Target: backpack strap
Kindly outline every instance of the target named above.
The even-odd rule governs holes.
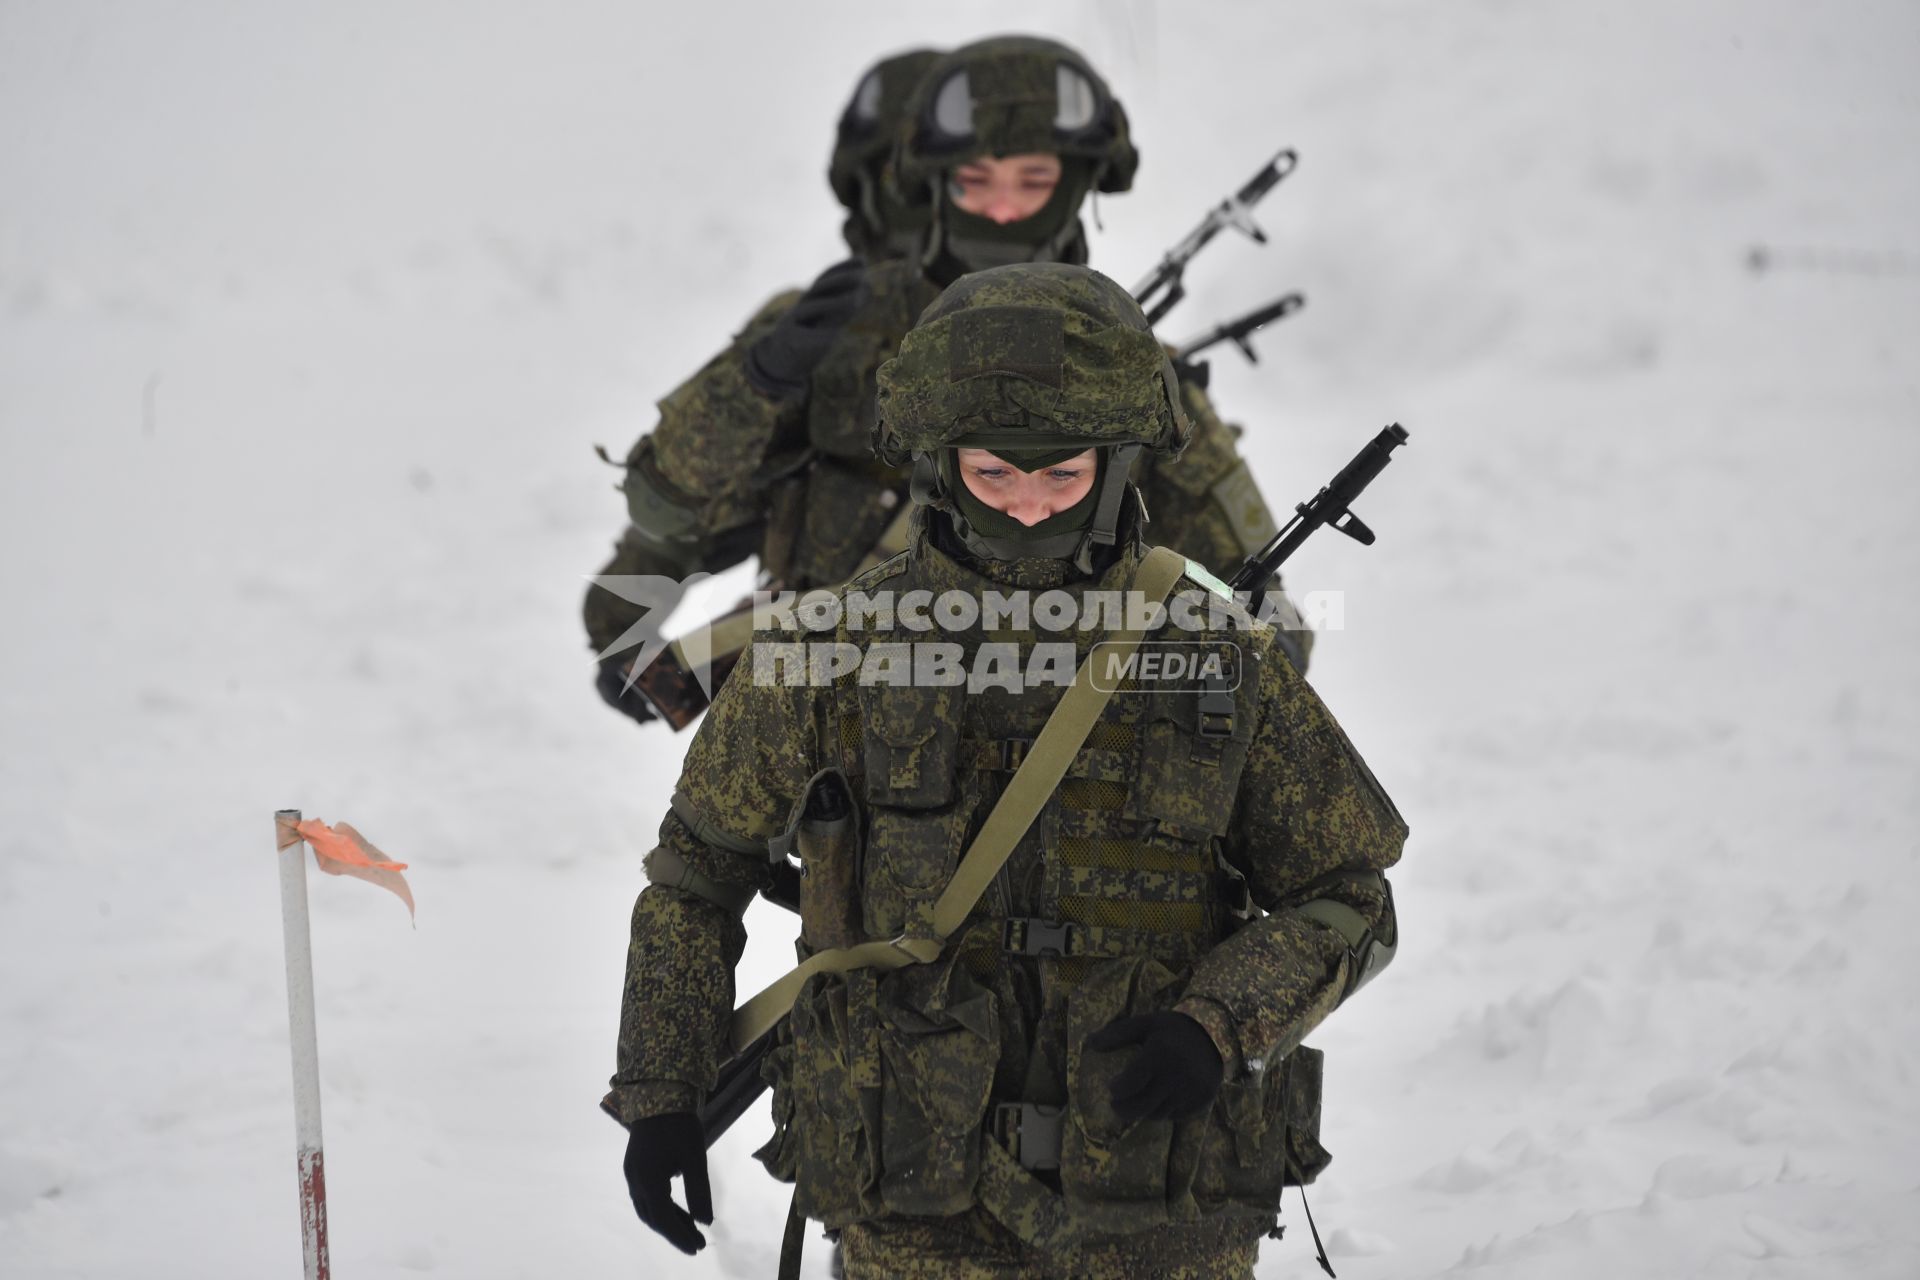
[[[932,937],[903,937],[819,952],[741,1005],[733,1014],[730,1039],[735,1054],[746,1048],[789,1012],[803,984],[817,973],[845,973],[860,968],[895,969],[938,959],[948,938],[960,927],[1059,784],[1109,701],[1114,688],[1099,689],[1093,677],[1093,655],[1091,651],[967,850],[953,876],[933,907]],[[1188,567],[1188,560],[1168,548],[1152,548],[1143,559],[1129,587],[1155,604],[1165,600]],[[1143,638],[1143,632],[1122,630],[1101,641],[1123,665]]]

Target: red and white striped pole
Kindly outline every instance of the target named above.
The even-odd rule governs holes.
[[[306,856],[304,840],[296,828],[302,817],[299,810],[276,811],[276,844],[279,867],[289,1009],[304,1273],[305,1280],[330,1280],[312,962],[306,886]]]

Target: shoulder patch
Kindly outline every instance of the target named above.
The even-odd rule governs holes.
[[[1233,593],[1226,583],[1217,577],[1203,565],[1190,558],[1186,558],[1184,575],[1217,596],[1229,600],[1233,600]]]

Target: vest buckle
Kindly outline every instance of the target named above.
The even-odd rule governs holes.
[[[1223,906],[1232,919],[1244,923],[1254,918],[1257,913],[1252,897],[1250,885],[1243,874],[1229,864],[1221,862],[1218,889]]]
[[[1233,732],[1233,717],[1236,706],[1233,694],[1223,689],[1211,688],[1200,694],[1198,710],[1198,734],[1204,739],[1218,739],[1231,737]]]
[[[1068,955],[1071,935],[1071,926],[1066,923],[1027,918],[1013,917],[1004,921],[1003,946],[1007,951],[1028,956],[1053,955],[1063,957]]]
[[[992,1129],[996,1138],[1024,1169],[1036,1172],[1059,1171],[1063,1137],[1064,1107],[1021,1103],[996,1104]]]

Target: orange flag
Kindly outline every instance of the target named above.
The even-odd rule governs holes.
[[[395,862],[368,841],[352,826],[343,822],[331,827],[319,820],[307,819],[296,824],[295,829],[300,837],[308,843],[321,870],[332,875],[345,875],[364,880],[387,889],[405,901],[412,919],[415,906],[408,884],[401,874],[408,864]]]

